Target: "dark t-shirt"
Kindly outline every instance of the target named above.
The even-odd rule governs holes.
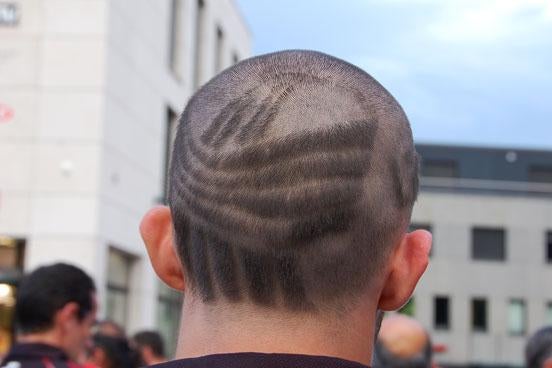
[[[70,362],[66,354],[61,350],[55,347],[49,345],[36,343],[26,343],[24,344],[15,344],[8,353],[0,365],[0,368],[8,367],[27,368],[79,368],[77,364]]]
[[[241,353],[234,353],[230,354],[222,354],[210,355],[202,357],[177,360],[152,366],[155,368],[370,368],[359,363],[331,357],[288,354]]]

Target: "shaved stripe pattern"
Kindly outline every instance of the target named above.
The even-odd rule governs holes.
[[[220,296],[234,303],[246,299],[260,305],[280,305],[292,309],[309,310],[315,308],[319,292],[311,290],[318,268],[308,274],[308,261],[326,237],[346,236],[360,218],[365,218],[362,197],[367,188],[366,176],[374,169],[374,152],[379,126],[365,93],[347,84],[339,84],[327,77],[313,75],[311,70],[302,72],[282,72],[272,79],[268,78],[252,88],[223,92],[228,85],[209,84],[193,98],[181,117],[171,164],[170,201],[179,252],[192,286],[206,302],[214,301]],[[412,196],[403,186],[403,160],[410,160],[407,155],[393,161],[389,169],[394,181],[389,190],[395,193],[398,206],[408,206]],[[210,89],[212,101],[227,101],[211,116],[196,106]],[[320,102],[308,100],[311,95],[324,96],[329,93],[335,94],[334,109]],[[340,257],[348,257],[346,249],[339,252],[335,260],[324,261],[335,272],[340,273]],[[295,120],[303,122],[286,133],[278,128]],[[342,119],[327,124],[328,114]],[[338,284],[335,291],[329,286],[327,294],[340,294]],[[345,264],[361,265],[361,260],[353,260]],[[340,274],[335,279],[347,279]]]

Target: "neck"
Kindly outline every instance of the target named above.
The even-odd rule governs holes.
[[[61,338],[57,332],[54,329],[46,331],[37,333],[30,333],[22,334],[17,337],[17,341],[20,343],[37,343],[49,345],[57,348],[61,348],[62,346]]]
[[[376,307],[373,303],[367,303],[342,316],[287,312],[247,304],[207,305],[194,299],[190,294],[184,298],[180,335],[176,358],[189,358],[213,354],[246,352],[279,353],[330,356],[358,362],[368,366],[371,362],[372,348],[374,340]]]

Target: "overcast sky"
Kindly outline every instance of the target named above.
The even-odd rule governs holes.
[[[252,32],[254,54],[292,48],[313,49],[329,53],[358,65],[377,79],[399,100],[410,119],[416,141],[422,142],[538,148],[552,149],[552,0],[280,0],[276,1],[256,0],[236,0]]]

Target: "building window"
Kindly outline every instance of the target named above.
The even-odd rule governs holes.
[[[436,296],[434,299],[434,329],[448,330],[450,327],[449,297],[445,296]]]
[[[521,335],[525,334],[527,326],[526,308],[525,301],[518,299],[511,299],[508,308],[508,330],[510,334],[515,335]]]
[[[163,337],[166,344],[167,353],[172,357],[176,350],[176,343],[178,338],[180,315],[181,315],[182,299],[182,294],[168,287],[159,281],[157,317],[157,324],[160,333]]]
[[[182,27],[181,26],[181,22],[182,0],[171,0],[170,28],[169,51],[169,65],[172,72],[179,80],[182,79],[182,51],[182,39],[180,35]]]
[[[506,257],[505,242],[505,233],[504,229],[474,228],[472,231],[472,259],[477,260],[505,261]]]
[[[411,297],[405,305],[398,310],[398,314],[399,313],[412,317],[416,316],[415,315],[415,301],[414,297]]]
[[[166,121],[165,144],[165,160],[163,180],[163,199],[164,203],[167,203],[168,188],[169,182],[169,174],[170,164],[172,156],[172,152],[177,131],[178,125],[178,116],[171,108],[167,107],[166,112]]]
[[[194,55],[194,89],[198,89],[202,81],[203,65],[204,42],[205,14],[205,4],[203,0],[197,0],[197,11],[195,32]]]
[[[488,327],[487,302],[487,300],[482,298],[477,298],[472,300],[472,330],[478,332],[486,332]]]
[[[529,166],[528,179],[530,182],[543,183],[552,183],[552,166]]]
[[[423,160],[422,162],[421,175],[427,177],[455,178],[459,177],[458,162],[451,160]]]
[[[116,322],[122,326],[127,326],[128,303],[130,286],[130,274],[133,261],[133,257],[126,253],[110,247],[108,254],[107,294],[106,297],[106,316],[110,319]]]
[[[219,26],[217,26],[216,31],[215,55],[215,75],[224,69],[224,34],[222,28]]]
[[[547,263],[552,263],[552,231],[548,231],[546,234],[546,259]]]
[[[240,58],[237,52],[233,52],[232,55],[232,63],[235,64],[239,62],[240,60]]]
[[[411,223],[409,227],[408,232],[411,232],[419,229],[428,231],[432,234],[432,227],[430,224],[424,223]],[[434,237],[432,240],[432,248],[431,246],[429,257],[433,256],[435,246]]]
[[[548,302],[546,308],[546,324],[548,325],[552,325],[552,302]]]

